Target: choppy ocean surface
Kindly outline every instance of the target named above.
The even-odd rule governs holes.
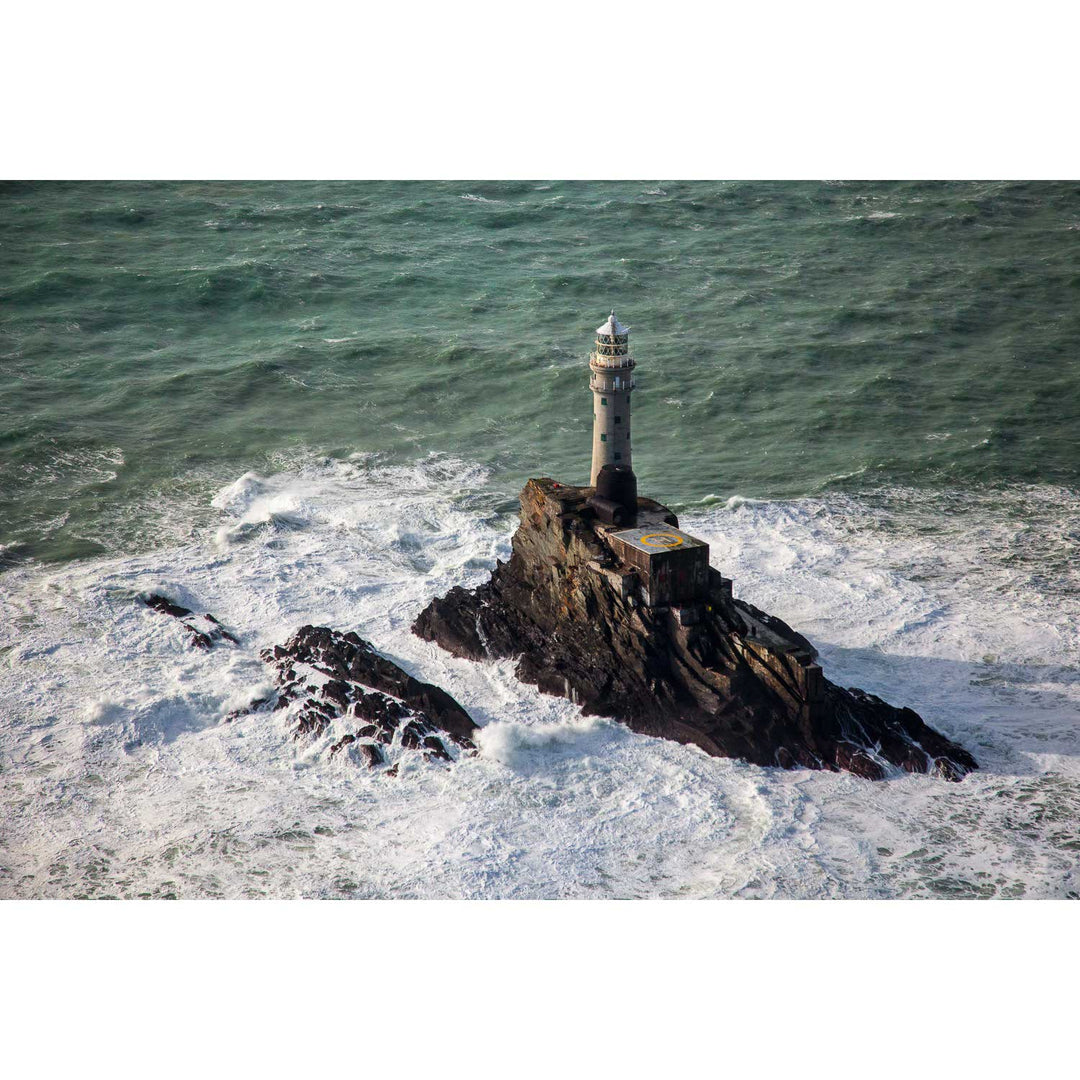
[[[0,185],[0,896],[312,896],[1061,897],[1080,894],[1080,454],[1080,185],[992,183],[533,183]],[[519,487],[530,474],[585,480],[591,444],[587,360],[592,331],[613,305],[631,327],[640,383],[634,400],[635,464],[643,491],[672,505],[744,596],[812,637],[830,677],[908,705],[975,754],[982,769],[960,784],[906,775],[875,784],[846,775],[758,768],[634,734],[516,682],[510,665],[461,662],[409,634],[409,623],[433,595],[482,580],[509,548]],[[358,632],[419,677],[444,685],[483,725],[480,754],[451,768],[416,764],[395,781],[327,760],[324,747],[295,744],[270,714],[222,720],[269,681],[257,653],[307,621]],[[239,647],[190,652],[177,625],[134,601],[151,587],[220,618],[241,636]]]

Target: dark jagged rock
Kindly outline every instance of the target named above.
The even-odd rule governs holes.
[[[193,646],[202,650],[209,650],[219,641],[226,640],[234,644],[239,644],[238,639],[221,624],[219,620],[209,613],[199,615],[159,594],[149,594],[142,597],[143,602],[151,609],[171,616],[179,621],[189,635],[189,640]]]
[[[363,763],[369,768],[374,768],[386,762],[384,752],[376,745],[364,743],[360,745],[359,751]],[[445,760],[450,760],[449,755]]]
[[[224,722],[228,723],[243,715],[247,715],[253,712],[259,711],[269,705],[274,701],[276,694],[270,694],[252,699],[245,707],[231,711],[224,718]]]
[[[731,596],[731,582],[710,567],[707,595],[688,626],[675,609],[644,606],[637,596],[634,574],[618,563],[588,501],[593,489],[569,487],[544,479],[529,481],[521,493],[521,524],[513,538],[511,561],[498,563],[489,581],[472,591],[457,587],[428,605],[414,623],[413,632],[459,656],[477,660],[518,656],[517,676],[548,693],[569,698],[587,713],[617,718],[639,733],[695,744],[713,755],[741,758],[760,765],[845,770],[874,780],[900,769],[958,780],[978,765],[967,751],[927,726],[912,709],[897,708],[862,690],[842,688],[824,679],[812,645],[783,622]],[[638,499],[639,517],[677,527],[676,515],[652,500]]]
[[[276,709],[289,709],[294,739],[334,739],[328,750],[331,759],[342,753],[371,769],[388,763],[389,755],[396,758],[390,774],[395,775],[402,751],[415,751],[430,760],[452,761],[463,751],[475,750],[471,737],[477,726],[462,707],[441,688],[413,678],[357,635],[309,625],[301,628],[284,644],[262,651],[262,658],[274,668],[278,687]]]

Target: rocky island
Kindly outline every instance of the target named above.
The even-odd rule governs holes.
[[[587,486],[563,485],[549,478],[530,480],[521,493],[521,517],[508,563],[499,562],[489,581],[472,591],[459,587],[432,601],[417,617],[412,631],[457,655],[475,660],[517,657],[517,676],[548,693],[570,698],[587,713],[616,718],[640,733],[695,744],[710,754],[741,758],[758,765],[843,770],[878,780],[897,770],[934,774],[955,782],[978,765],[966,750],[926,725],[914,710],[895,707],[862,690],[839,687],[825,678],[812,645],[782,621],[733,596],[732,582],[709,564],[709,545],[679,530],[677,516],[662,504],[639,496],[631,463],[630,396],[635,386],[628,330],[613,313],[599,329],[590,363],[594,421],[591,483]]]
[[[477,660],[518,657],[516,673],[521,680],[580,704],[584,713],[616,718],[637,732],[697,745],[710,754],[741,758],[758,765],[843,770],[880,780],[896,769],[959,780],[977,764],[967,751],[926,725],[914,710],[895,707],[862,690],[841,688],[824,678],[812,644],[781,621],[732,596],[732,581],[708,566],[699,604],[650,604],[642,601],[640,570],[621,561],[615,531],[605,527],[590,502],[596,489],[561,485],[547,478],[529,480],[521,494],[521,523],[514,536],[510,561],[498,564],[490,580],[472,591],[458,587],[431,602],[414,622],[413,632],[459,656]],[[654,537],[678,536],[676,515],[658,503],[639,497],[637,519]]]

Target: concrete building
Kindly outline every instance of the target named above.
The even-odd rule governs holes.
[[[613,310],[606,322],[597,328],[595,349],[590,358],[590,388],[594,395],[594,420],[592,461],[590,485],[595,487],[600,469],[609,464],[632,467],[631,448],[631,416],[630,395],[635,385],[633,373],[635,362],[629,351],[629,328],[619,323]]]
[[[709,590],[709,544],[666,524],[649,525],[607,534],[608,544],[621,565],[638,570],[641,600],[648,607],[693,605],[707,597]]]

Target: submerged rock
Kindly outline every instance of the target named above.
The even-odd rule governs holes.
[[[194,647],[204,650],[209,650],[218,642],[225,640],[238,645],[238,639],[230,632],[210,613],[199,614],[172,601],[160,594],[148,594],[141,597],[147,607],[177,619],[188,633],[190,642]]]
[[[453,761],[464,751],[475,750],[471,737],[477,726],[465,710],[442,688],[416,680],[357,635],[309,625],[300,628],[286,643],[263,651],[262,658],[274,668],[278,688],[275,709],[289,709],[294,739],[333,739],[328,752],[331,759],[342,753],[358,763],[374,769],[395,759],[390,773],[395,774],[404,751],[417,752],[428,760]]]
[[[516,657],[518,678],[581,705],[584,713],[617,718],[639,733],[695,744],[713,755],[741,758],[759,765],[841,770],[876,780],[899,768],[958,780],[978,765],[966,750],[927,726],[912,709],[895,707],[863,690],[842,688],[824,679],[812,645],[780,620],[732,597],[731,582],[710,566],[703,600],[691,610],[643,604],[635,571],[615,559],[607,533],[588,501],[593,489],[570,487],[546,479],[530,480],[521,493],[521,523],[513,538],[511,561],[498,563],[489,581],[472,591],[457,587],[429,604],[414,622],[413,632],[459,656],[476,660]],[[677,527],[676,515],[653,500],[638,499],[640,520]]]

